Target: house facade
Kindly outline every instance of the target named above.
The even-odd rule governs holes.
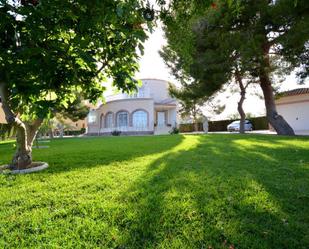
[[[92,109],[89,114],[87,120],[87,135],[110,135],[114,131],[119,131],[125,135],[152,134],[168,134],[177,124],[177,101],[169,96],[168,88],[169,86],[167,81],[155,79],[143,79],[141,88],[140,86],[135,94],[117,94],[106,98],[106,102],[96,109]]]
[[[294,130],[295,134],[300,135],[309,135],[309,88],[300,88],[289,91],[283,92],[278,95],[276,100],[276,104],[278,112],[282,115]]]

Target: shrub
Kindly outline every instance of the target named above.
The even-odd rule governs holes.
[[[170,132],[168,132],[172,135],[175,134],[179,134],[179,129],[175,127],[174,126]]]
[[[83,128],[80,130],[66,130],[64,131],[64,135],[69,136],[76,136],[84,134],[86,131],[86,130],[87,129]]]
[[[120,136],[121,132],[122,131],[120,131],[115,130],[111,132],[111,135],[114,136]]]

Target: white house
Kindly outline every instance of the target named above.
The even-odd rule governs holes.
[[[145,134],[167,134],[171,129],[177,125],[177,101],[169,96],[168,88],[169,86],[167,81],[155,79],[143,79],[141,88],[140,86],[137,92],[131,95],[125,94],[119,94],[107,97],[106,102],[96,109],[91,110],[87,119],[87,135],[109,135],[114,131],[121,131],[121,133],[126,135]]]
[[[284,117],[294,130],[296,134],[301,135],[309,135],[309,88],[300,88],[280,93],[277,97],[276,102],[278,113]]]

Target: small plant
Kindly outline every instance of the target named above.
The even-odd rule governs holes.
[[[173,127],[171,131],[168,133],[172,134],[170,135],[179,134],[179,129],[177,127]]]
[[[115,130],[111,132],[111,135],[114,136],[120,136],[121,132],[122,131],[120,131]]]

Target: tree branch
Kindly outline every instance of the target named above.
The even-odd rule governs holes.
[[[5,83],[4,82],[0,82],[0,94],[2,103],[2,107],[5,115],[6,121],[10,124],[16,127],[18,135],[17,140],[18,138],[18,141],[19,149],[25,152],[28,151],[27,140],[27,136],[26,127],[24,123],[15,115],[11,109],[9,102],[9,99],[8,90]]]
[[[102,64],[102,66],[97,70],[96,75],[98,75],[107,65],[107,63],[105,62],[100,61]]]

